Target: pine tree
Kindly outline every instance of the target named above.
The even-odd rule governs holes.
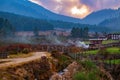
[[[33,32],[35,37],[38,37],[39,35],[39,31],[38,27],[35,27]]]
[[[0,36],[3,37],[9,37],[14,35],[15,29],[10,22],[6,19],[1,19],[0,21],[1,25],[0,30]]]

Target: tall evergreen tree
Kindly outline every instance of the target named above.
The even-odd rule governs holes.
[[[15,29],[10,22],[6,19],[1,19],[0,21],[1,25],[0,30],[0,36],[3,37],[9,37],[14,35],[15,31]]]
[[[38,37],[39,35],[39,31],[38,27],[34,27],[34,31],[33,32],[35,37]]]
[[[88,33],[89,31],[88,27],[85,27],[84,30],[84,38],[88,38]]]

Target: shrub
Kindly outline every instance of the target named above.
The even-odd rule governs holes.
[[[25,54],[29,53],[29,49],[28,48],[24,48],[22,51],[22,53],[26,53]]]
[[[98,79],[96,74],[98,74],[94,71],[92,71],[88,73],[87,78],[89,80],[100,80]]]
[[[89,60],[85,60],[87,61],[82,62],[82,64],[85,68],[85,69],[89,70],[94,69],[96,69],[96,65],[92,62]]]
[[[88,80],[85,73],[81,72],[76,73],[73,77],[73,80]]]
[[[59,58],[60,57],[60,53],[57,51],[55,50],[51,52],[51,56],[53,56],[55,58]]]
[[[86,73],[84,72],[80,72],[76,73],[73,77],[73,80],[101,80],[97,77],[97,73],[95,71],[91,71]]]

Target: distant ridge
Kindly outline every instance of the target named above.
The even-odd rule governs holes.
[[[120,8],[115,10],[113,9],[104,9],[99,11],[93,12],[84,18],[81,23],[88,24],[92,24],[92,25],[101,23],[103,21],[107,19],[118,17],[120,14]]]

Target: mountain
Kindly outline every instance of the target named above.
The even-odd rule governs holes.
[[[37,19],[29,17],[18,15],[10,13],[4,12],[0,12],[0,18],[3,18],[9,20],[13,27],[18,31],[33,31],[36,26],[38,29],[39,30],[53,30],[54,28],[55,27],[46,20]]]
[[[120,15],[119,17],[108,19],[105,20],[98,25],[103,26],[116,30],[117,31],[120,31]]]
[[[14,14],[12,13],[4,12],[0,12],[0,18],[8,19],[14,28],[18,31],[32,31],[37,27],[38,30],[53,30],[55,28],[70,29],[74,27],[87,27],[91,30],[89,31],[96,31],[101,32],[106,31],[104,30],[110,31],[110,29],[105,27],[101,26],[92,25],[84,24],[69,22],[57,21],[51,20],[47,20],[37,19],[30,17],[23,16]]]
[[[83,19],[81,23],[88,24],[93,24],[91,25],[95,24],[98,24],[106,19],[117,17],[120,15],[120,8],[115,10],[113,9],[105,9],[98,11],[92,13],[87,16]]]
[[[30,0],[0,0],[0,11],[13,13],[26,16],[32,17],[40,19],[55,20],[65,21],[70,22],[80,22],[80,19],[70,17],[56,14],[44,8],[39,5],[29,1]]]
[[[17,30],[33,30],[34,27],[40,27],[41,30],[47,30],[51,29],[50,30],[54,28],[54,27],[65,28],[63,27],[68,28],[77,27],[92,26],[91,29],[97,31],[99,30],[97,29],[102,29],[98,31],[102,31],[104,28],[108,29],[109,27],[110,26],[105,27],[103,27],[107,25],[97,25],[107,19],[116,18],[120,15],[120,8],[115,10],[113,9],[106,9],[94,12],[90,14],[86,17],[83,19],[79,19],[70,17],[57,14],[54,13],[44,8],[39,5],[29,1],[30,0],[0,0],[0,16],[9,20],[13,25],[13,26],[17,28]],[[83,24],[91,24],[89,25],[81,25]]]

